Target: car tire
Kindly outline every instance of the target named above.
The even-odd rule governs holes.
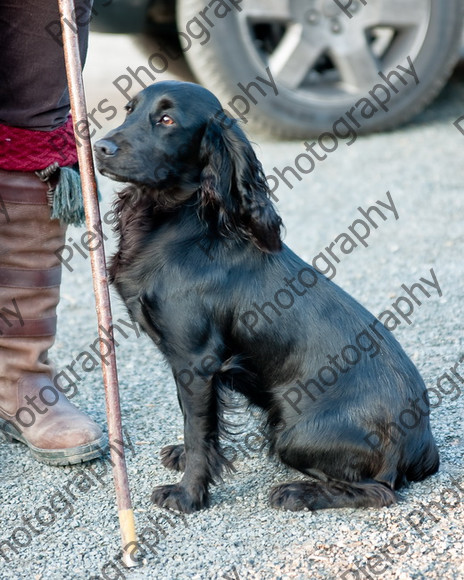
[[[246,111],[246,103],[235,96],[247,98],[239,84],[246,86],[258,77],[275,80],[277,93],[269,86],[262,85],[265,97],[254,87],[254,99],[248,98],[249,111],[241,115],[247,129],[283,138],[303,138],[326,131],[361,99],[369,96],[376,83],[384,83],[378,73],[388,74],[398,66],[408,67],[408,55],[414,64],[418,82],[408,75],[406,87],[394,74],[391,78],[397,92],[391,90],[391,101],[369,118],[359,117],[359,134],[391,128],[411,119],[435,98],[451,74],[460,50],[464,12],[462,0],[410,0],[410,7],[402,0],[352,0],[357,9],[349,18],[338,6],[348,5],[348,1],[316,0],[301,2],[282,2],[278,0],[245,0],[221,19],[211,8],[209,14],[204,12],[209,3],[203,0],[177,0],[177,27],[185,36],[194,29],[197,37],[184,47],[185,55],[196,79],[217,95],[225,109],[235,116],[233,108]],[[282,45],[291,46],[294,30],[299,30],[300,38],[305,39],[301,48],[296,40],[294,50],[303,56],[296,56]],[[354,52],[353,45],[360,46],[359,53]],[[328,43],[329,48],[321,49],[322,43]],[[202,38],[199,33],[201,26],[205,31]],[[299,71],[306,66],[303,77]]]

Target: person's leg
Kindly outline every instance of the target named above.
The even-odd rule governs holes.
[[[0,2],[0,36],[2,43],[0,54],[0,199],[0,431],[26,444],[35,458],[51,464],[62,465],[81,462],[100,456],[106,444],[106,439],[97,425],[67,400],[54,380],[55,372],[48,358],[48,350],[54,342],[61,270],[56,252],[64,242],[66,227],[59,219],[51,219],[50,203],[53,195],[35,172],[57,164],[65,167],[74,164],[77,158],[68,116],[69,106],[63,51],[56,33],[59,24],[58,3],[45,0],[10,0],[7,4]],[[76,3],[80,23],[88,23],[91,8],[88,1]],[[80,29],[81,52],[84,58],[87,44],[87,25]],[[55,183],[60,173],[55,172],[51,178]]]

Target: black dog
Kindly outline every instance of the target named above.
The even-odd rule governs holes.
[[[312,477],[273,487],[269,498],[273,506],[292,510],[389,505],[395,501],[394,490],[407,482],[421,480],[438,469],[438,453],[430,430],[427,391],[417,370],[388,330],[350,296],[295,255],[280,239],[281,221],[271,204],[263,171],[248,140],[235,121],[225,115],[218,100],[207,90],[195,84],[170,81],[150,85],[127,105],[128,116],[123,124],[94,145],[99,170],[106,176],[131,184],[121,192],[115,206],[119,217],[119,249],[111,261],[110,276],[133,318],[141,324],[171,365],[184,418],[184,445],[168,446],[161,451],[164,466],[185,472],[179,484],[156,487],[151,498],[156,504],[188,513],[208,505],[208,485],[218,478],[227,461],[222,452],[219,439],[224,427],[224,390],[233,389],[266,413],[271,450],[286,464]],[[412,407],[416,422],[407,429],[398,425],[401,412]]]

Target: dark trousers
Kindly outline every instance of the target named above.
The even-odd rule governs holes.
[[[64,124],[68,116],[70,107],[60,29],[58,0],[0,0],[0,123],[23,128],[47,131],[54,129]],[[81,59],[84,64],[88,41],[88,25],[91,14],[91,0],[75,0]]]

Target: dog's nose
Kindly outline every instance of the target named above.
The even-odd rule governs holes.
[[[95,143],[94,148],[95,152],[99,155],[105,157],[110,157],[116,154],[118,150],[118,146],[113,142],[109,140],[105,139],[101,139]]]

